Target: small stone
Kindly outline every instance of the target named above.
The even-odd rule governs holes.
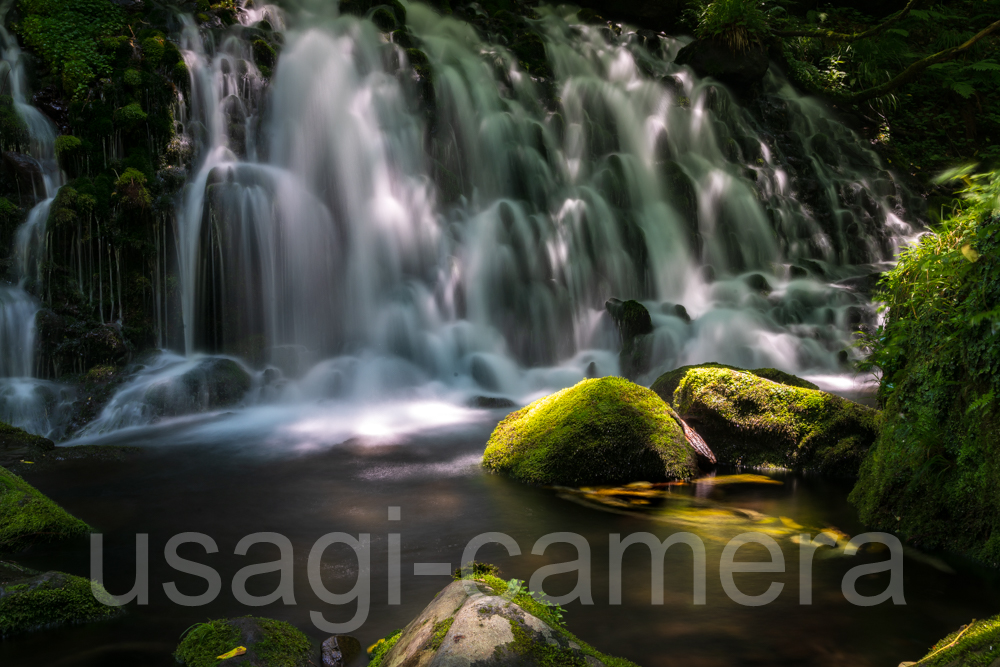
[[[325,640],[322,645],[322,663],[323,667],[343,667],[351,663],[361,652],[361,646],[359,641],[354,637],[347,635],[334,635]]]

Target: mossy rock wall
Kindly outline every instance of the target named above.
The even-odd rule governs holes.
[[[314,651],[312,645],[306,636],[288,623],[271,619],[246,616],[238,618],[214,620],[197,625],[187,632],[175,651],[174,656],[178,663],[187,667],[213,667],[222,663],[216,658],[242,645],[248,650],[245,654],[228,659],[223,663],[227,666],[260,667],[311,667],[319,662],[319,651]]]
[[[0,468],[0,554],[18,552],[33,543],[80,536],[88,533],[90,529],[87,524],[69,514],[58,505],[18,476],[4,468]]]
[[[878,431],[878,413],[874,410],[822,391],[780,384],[751,373],[718,366],[690,368],[685,372],[673,394],[674,409],[703,437],[721,462],[756,467],[778,467],[796,470],[812,470],[838,476],[855,476]]]
[[[121,614],[122,607],[114,605],[113,599],[101,585],[84,578],[59,572],[47,572],[43,574],[15,580],[0,584],[0,638],[45,628],[111,619]]]
[[[529,483],[573,485],[691,478],[698,470],[696,455],[668,406],[651,391],[617,376],[588,380],[543,398],[509,415],[499,423],[488,442],[483,461],[485,467]]]

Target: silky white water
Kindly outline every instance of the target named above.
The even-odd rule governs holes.
[[[390,42],[370,21],[336,15],[333,3],[307,2],[287,13],[272,5],[240,9],[240,24],[212,37],[188,16],[177,39],[192,79],[176,116],[181,139],[193,148],[194,160],[176,206],[177,271],[182,291],[183,349],[148,366],[110,404],[88,434],[157,421],[143,399],[152,387],[169,384],[205,355],[230,355],[255,374],[245,405],[296,405],[315,400],[367,405],[397,400],[432,400],[461,405],[477,394],[523,401],[589,376],[619,374],[619,336],[603,306],[608,297],[642,300],[653,319],[650,365],[636,379],[645,383],[678,365],[711,361],[835,378],[849,374],[852,327],[873,318],[872,306],[850,284],[889,265],[911,229],[901,190],[868,146],[817,102],[801,96],[773,70],[753,113],[718,85],[672,63],[684,40],[579,24],[572,9],[538,8],[552,84],[531,77],[505,47],[484,39],[469,25],[414,2],[407,5],[408,27],[430,62],[432,87],[408,66],[408,51]],[[255,66],[250,42],[262,19],[281,34],[285,46],[269,80]]]

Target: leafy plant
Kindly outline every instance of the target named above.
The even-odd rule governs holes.
[[[759,45],[769,32],[768,22],[761,0],[713,0],[700,6],[697,12],[697,23],[696,36],[702,39],[713,39],[722,40],[733,52],[743,52],[755,45]]]

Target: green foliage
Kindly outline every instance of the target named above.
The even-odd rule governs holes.
[[[54,147],[57,156],[61,157],[77,152],[82,146],[82,141],[78,138],[72,135],[61,135],[56,138]]]
[[[17,112],[11,96],[7,95],[0,95],[0,150],[11,150],[19,152],[23,152],[29,144],[30,139],[26,123]]]
[[[151,196],[145,185],[147,178],[139,169],[128,167],[116,181],[114,194],[117,200],[129,208],[145,208],[151,205]]]
[[[144,39],[141,43],[144,63],[151,68],[155,68],[160,64],[164,57],[165,51],[165,40],[161,37],[157,36]]]
[[[483,464],[487,468],[529,483],[577,485],[583,484],[629,482],[639,480],[684,479],[692,477],[697,470],[695,454],[667,405],[652,391],[616,376],[582,381],[574,386],[545,397],[507,416],[495,429],[486,447]]]
[[[48,541],[85,535],[90,530],[87,524],[72,516],[21,478],[5,469],[0,467],[0,553],[12,553],[20,550],[35,542]],[[0,424],[4,437],[12,437],[11,432],[20,432],[22,438],[37,438],[6,424]]]
[[[83,578],[58,572],[49,572],[42,575],[16,581],[0,588],[0,638],[34,630],[57,626],[110,619],[121,614],[122,607],[114,605],[113,599],[101,585]]]
[[[19,6],[23,17],[16,27],[25,44],[40,55],[54,75],[61,77],[62,88],[67,95],[81,95],[95,78],[106,76],[111,72],[113,56],[102,47],[101,40],[116,34],[124,26],[123,13],[117,6],[106,0],[20,0]]]
[[[713,0],[700,5],[697,11],[697,21],[696,36],[701,39],[715,39],[724,42],[735,52],[742,52],[754,45],[759,45],[769,33],[769,26],[763,3],[759,0]]]
[[[4,197],[0,197],[0,222],[5,224],[19,217],[20,213],[19,207]]]
[[[370,650],[368,667],[380,667],[387,653],[395,646],[402,634],[402,629],[397,629],[385,637],[379,640]]]
[[[899,531],[926,546],[958,550],[992,563],[1000,563],[1000,463],[995,454],[1000,444],[1000,421],[995,397],[1000,396],[1000,308],[1000,172],[975,176],[966,168],[949,173],[946,178],[958,178],[966,184],[950,215],[940,227],[903,253],[897,266],[886,275],[876,298],[884,303],[885,321],[867,340],[871,352],[862,368],[881,374],[879,398],[884,406],[885,426],[862,470],[860,479],[851,496],[865,522],[877,528]]]
[[[115,113],[115,121],[127,130],[131,130],[147,120],[148,116],[143,110],[139,103],[133,102],[118,109]]]
[[[220,664],[217,657],[241,645],[247,648],[246,657],[256,659],[255,664],[264,664],[270,667],[305,667],[310,664],[311,644],[301,632],[287,623],[271,619],[247,616],[243,618],[214,620],[196,625],[185,633],[174,654],[177,662],[188,667],[213,667]]]

